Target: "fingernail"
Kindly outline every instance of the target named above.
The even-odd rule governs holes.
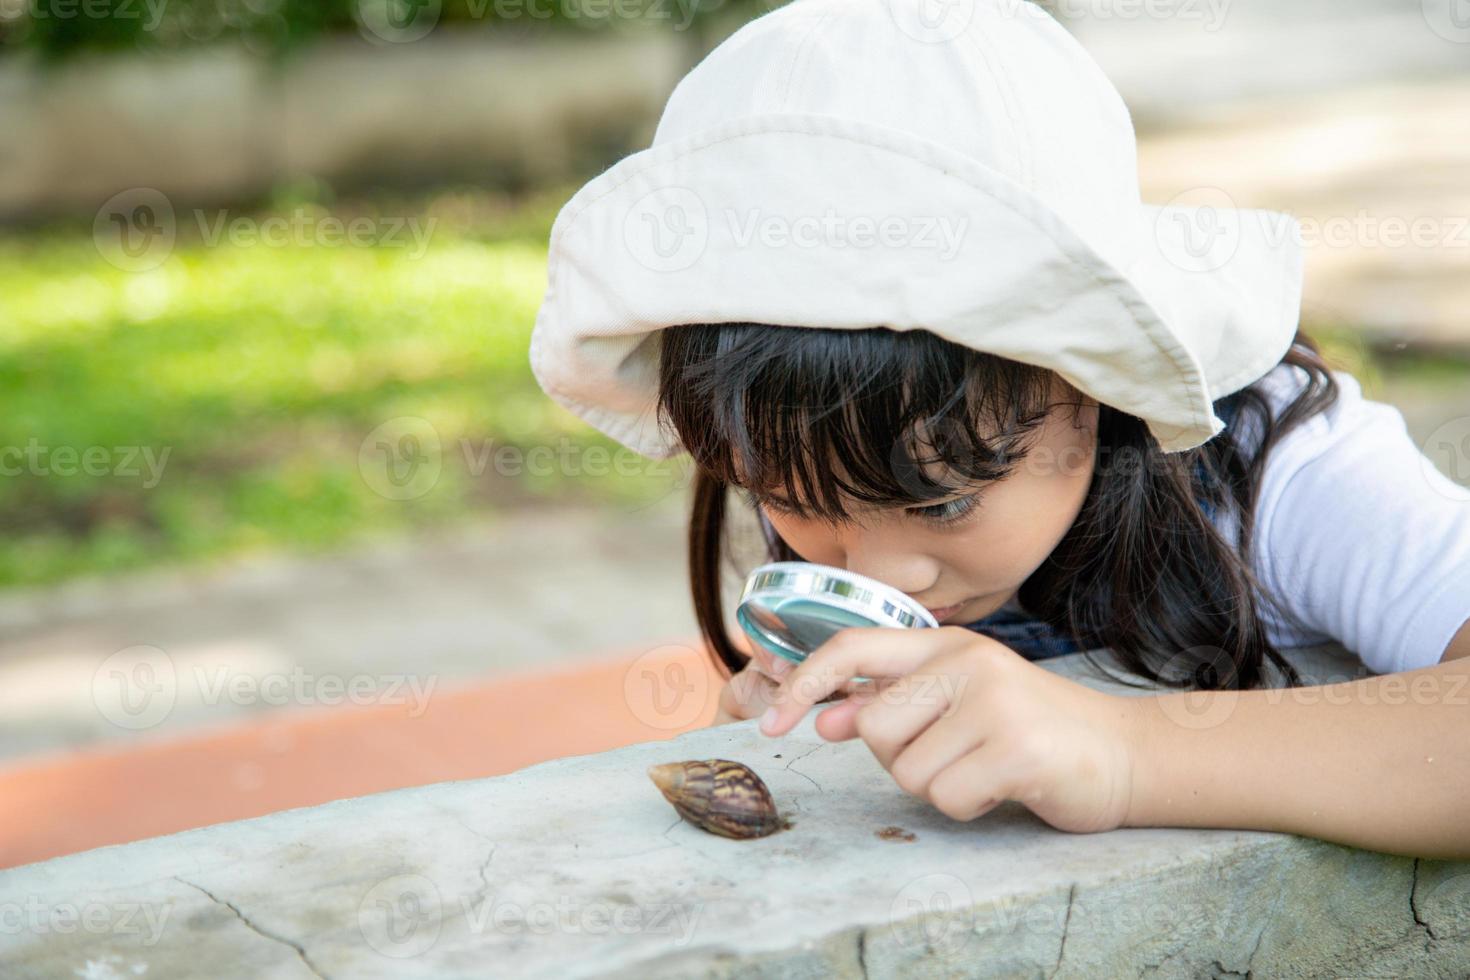
[[[773,659],[772,668],[772,672],[778,676],[782,676],[789,672],[794,665],[789,661],[779,656]]]
[[[777,708],[773,706],[768,708],[762,715],[758,724],[763,733],[767,734],[771,734],[771,729],[774,723],[778,713]]]

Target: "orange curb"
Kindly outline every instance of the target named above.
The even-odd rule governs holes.
[[[437,782],[500,775],[540,762],[671,737],[712,723],[723,683],[701,643],[695,641],[617,655],[561,669],[524,672],[432,694],[416,718],[410,705],[345,706],[295,711],[187,737],[69,753],[0,768],[0,794],[10,818],[0,830],[0,867],[9,867],[94,848],[356,796]]]

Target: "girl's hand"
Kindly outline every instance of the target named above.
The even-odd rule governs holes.
[[[785,734],[815,703],[857,675],[875,679],[817,717],[817,732],[832,742],[860,736],[902,789],[926,800],[954,820],[971,821],[1007,799],[1019,801],[1050,825],[1069,832],[1096,832],[1125,825],[1128,816],[1139,722],[1136,699],[1101,693],[1042,669],[995,640],[958,626],[919,630],[853,628],[840,632],[784,676],[778,689],[766,693],[774,714],[760,728],[767,735]]]
[[[796,666],[790,661],[761,650],[751,656],[745,667],[731,677],[721,692],[715,718],[711,724],[718,725],[761,717],[768,708],[774,705],[773,694],[777,690],[781,678]],[[861,685],[844,684],[837,693],[843,693]]]
[[[777,688],[779,681],[771,672],[772,668],[768,663],[764,666],[753,657],[742,670],[732,676],[721,692],[713,725],[720,725],[761,716],[774,703],[769,697]],[[793,665],[783,660],[788,670]]]

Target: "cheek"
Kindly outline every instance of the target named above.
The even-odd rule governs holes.
[[[1011,585],[1016,575],[1025,565],[1029,552],[1034,548],[1025,514],[1006,500],[994,499],[982,504],[982,512],[962,527],[945,532],[939,550],[946,565],[959,574],[975,589],[988,592]]]
[[[1023,580],[1041,564],[1070,529],[1084,501],[1091,476],[1075,460],[1065,466],[1015,472],[1003,484],[992,487],[974,521],[946,536],[943,551],[947,564],[964,571],[971,580],[1009,586]]]
[[[1008,488],[1005,519],[1009,527],[1025,528],[1025,533],[1014,535],[1019,556],[1034,565],[1046,557],[1072,526],[1086,498],[1092,475],[1091,457],[1075,447],[1036,461],[1016,474],[1016,483]]]

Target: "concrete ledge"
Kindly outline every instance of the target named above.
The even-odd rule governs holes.
[[[385,793],[58,859],[0,874],[0,976],[319,977],[595,976],[658,977],[1055,976],[1464,976],[1470,969],[1470,865],[1387,856],[1282,834],[1135,828],[1096,835],[1064,835],[1010,803],[971,823],[954,822],[896,787],[860,742],[827,743],[813,733],[810,717],[784,739],[768,740],[749,722],[699,730],[672,739],[537,765],[507,776]],[[651,763],[708,756],[738,759],[760,772],[794,827],[752,842],[713,837],[678,819],[644,774]],[[1355,657],[1319,648],[1297,653],[1303,669],[1319,682],[1358,675]],[[1102,688],[1077,656],[1047,665]],[[882,839],[877,830],[897,825],[915,839]]]

